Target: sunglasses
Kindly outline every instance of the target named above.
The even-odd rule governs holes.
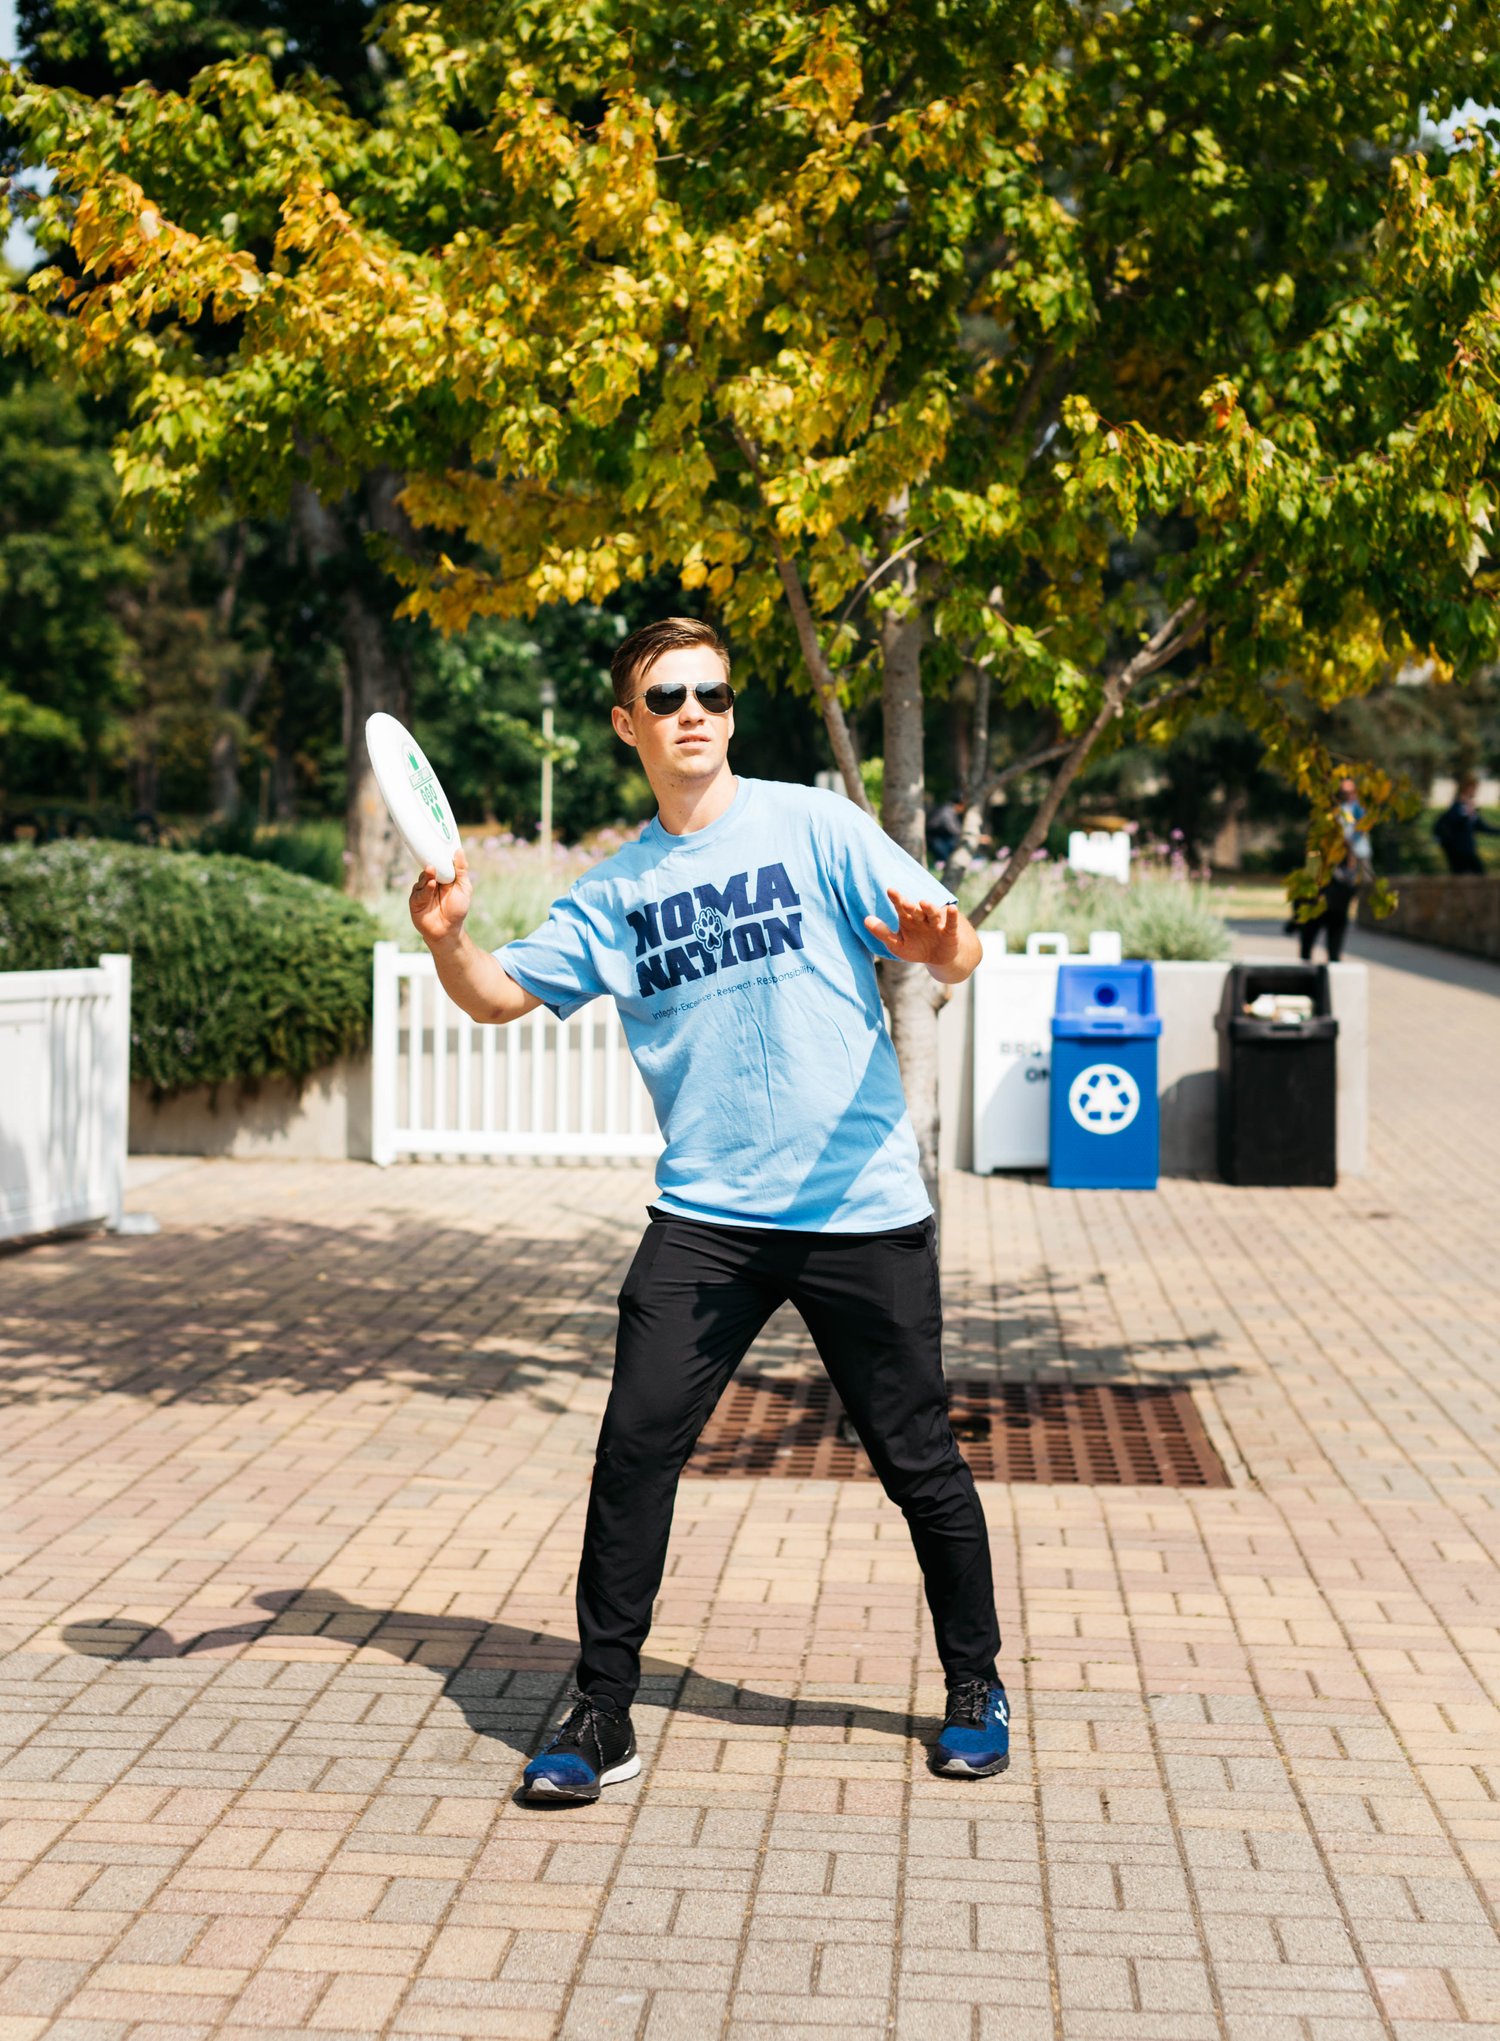
[[[677,714],[686,702],[688,690],[684,682],[649,684],[637,698],[653,716],[664,718]],[[735,699],[735,692],[728,680],[696,685],[692,691],[699,705],[711,714],[720,715],[728,713]]]

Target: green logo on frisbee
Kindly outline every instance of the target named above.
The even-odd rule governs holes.
[[[451,840],[452,832],[438,796],[436,776],[421,754],[414,749],[408,749],[409,783],[438,826],[445,841]]]

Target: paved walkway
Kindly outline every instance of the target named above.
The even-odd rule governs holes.
[[[1067,2041],[1425,2041],[1500,2029],[1500,1571],[1495,1230],[1500,1207],[1500,971],[1360,935],[1374,969],[1374,1174],[1332,1192],[1249,1192],[1184,1180],[1144,1198],[957,1177],[946,1186],[946,1254],[954,1368],[1189,1381],[1237,1479],[1231,1491],[988,1488],[1018,1742],[1011,1773],[983,1787],[934,1780],[919,1760],[941,1698],[904,1527],[871,1483],[699,1482],[685,1486],[640,1720],[646,1772],[593,1810],[539,1814],[510,1800],[521,1758],[556,1704],[570,1663],[570,1588],[617,1287],[648,1189],[635,1170],[198,1164],[143,1169],[135,1200],[163,1221],[157,1239],[69,1240],[0,1259],[5,1384],[0,1787],[0,2041],[399,2036]],[[759,1364],[811,1366],[799,1327],[777,1323]]]

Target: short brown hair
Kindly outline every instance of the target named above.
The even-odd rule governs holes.
[[[703,620],[687,617],[668,617],[644,625],[627,636],[616,649],[611,662],[611,675],[616,705],[625,708],[630,706],[636,686],[661,656],[670,651],[702,646],[712,650],[720,659],[727,680],[731,667],[729,651],[716,630]]]

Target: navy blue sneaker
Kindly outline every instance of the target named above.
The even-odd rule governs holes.
[[[602,1698],[574,1692],[574,1707],[541,1751],[524,1769],[522,1791],[531,1800],[588,1804],[599,1799],[602,1787],[636,1777],[641,1769],[629,1713]]]
[[[948,1695],[948,1710],[944,1727],[933,1753],[933,1769],[946,1776],[962,1778],[990,1777],[1004,1771],[1009,1765],[1009,1709],[1004,1684],[978,1679],[952,1686]]]

